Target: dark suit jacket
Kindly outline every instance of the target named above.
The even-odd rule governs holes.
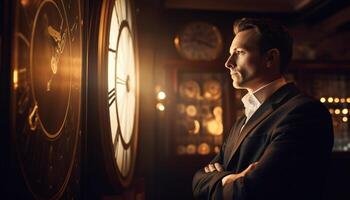
[[[294,200],[305,199],[312,200],[321,198],[321,192],[330,163],[331,152],[333,145],[333,130],[331,117],[327,109],[319,102],[300,93],[293,83],[288,83],[280,88],[265,101],[246,123],[241,133],[239,132],[245,120],[245,116],[238,119],[231,129],[230,134],[223,145],[219,154],[210,163],[220,162],[225,171],[205,173],[203,169],[197,171],[193,178],[193,194],[196,199],[223,199],[246,200],[256,199],[267,200]],[[228,174],[241,172],[251,164],[258,161],[259,162],[256,168],[241,178],[223,187],[221,185],[221,179]]]

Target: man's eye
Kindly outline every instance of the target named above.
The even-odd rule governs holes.
[[[237,51],[236,53],[239,55],[244,55],[244,52],[242,51]]]

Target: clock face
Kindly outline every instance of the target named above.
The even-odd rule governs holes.
[[[112,165],[115,172],[108,173],[117,173],[118,179],[122,186],[127,186],[130,182],[132,178],[136,152],[138,113],[138,71],[135,52],[135,47],[131,6],[130,1],[124,0],[116,0],[113,4],[108,6],[110,15],[107,21],[108,27],[106,37],[108,42],[103,42],[107,45],[102,51],[106,52],[104,57],[101,61],[100,78],[102,94],[105,98],[101,98],[100,110],[108,109],[108,111],[102,122],[104,128],[105,140],[105,145],[109,147],[107,151],[113,152],[108,159],[114,163],[106,163],[106,165]]]
[[[221,52],[223,46],[222,41],[222,37],[217,27],[207,23],[203,22],[195,22],[187,25],[179,35],[175,37],[174,43],[176,48],[180,55],[187,59],[194,60],[201,60],[208,61],[217,59]]]
[[[63,193],[70,177],[76,154],[80,124],[81,59],[81,22],[79,1],[39,0],[37,1],[19,1],[16,7],[15,30],[13,35],[12,70],[12,115],[13,120],[12,127],[12,133],[22,174],[28,188],[35,198],[59,198]]]

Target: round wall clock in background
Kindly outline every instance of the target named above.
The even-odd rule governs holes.
[[[80,124],[81,84],[82,67],[81,20],[80,5],[78,0],[67,1],[59,0],[38,0],[36,1],[16,1],[11,64],[11,98],[12,136],[21,172],[27,187],[35,199],[57,199],[61,197],[69,181],[75,160],[79,138]]]
[[[94,153],[96,157],[89,160],[95,163],[97,162],[98,168],[104,171],[102,175],[113,192],[120,192],[125,187],[129,186],[132,180],[133,176],[136,154],[138,126],[139,76],[135,35],[134,21],[132,5],[130,0],[114,0],[110,1],[104,0],[102,3],[98,18],[99,18],[99,23],[94,25],[95,32],[91,35],[97,35],[98,40],[92,38],[92,49],[96,49],[96,52],[91,51],[90,54],[91,61],[90,66],[95,66],[92,62],[97,61],[96,66],[96,73],[90,73],[90,77],[96,81],[97,88],[91,90],[92,117],[98,124],[90,130],[95,130],[89,143],[91,148],[95,148]]]
[[[217,27],[206,22],[193,22],[186,25],[180,33],[175,37],[174,42],[176,48],[179,54],[183,57],[190,60],[198,60],[209,61],[217,59],[222,51],[223,45],[222,37],[220,32]]]

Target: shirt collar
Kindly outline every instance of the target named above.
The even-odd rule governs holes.
[[[241,100],[243,103],[245,108],[252,109],[256,109],[270,96],[277,90],[281,87],[287,83],[285,79],[282,77],[281,77],[267,84],[252,92],[248,92],[246,95],[245,94]]]

